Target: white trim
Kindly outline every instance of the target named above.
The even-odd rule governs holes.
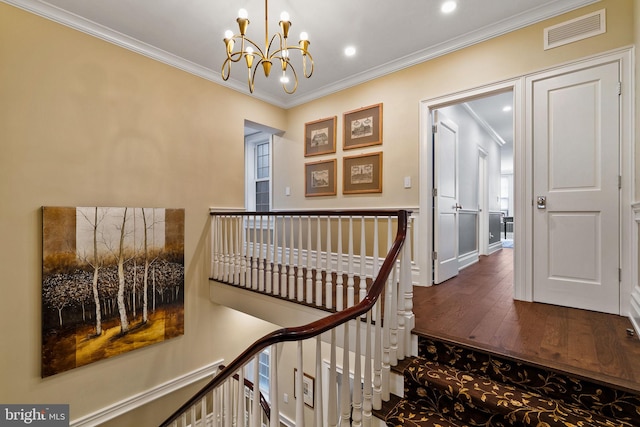
[[[478,262],[479,260],[479,254],[477,250],[475,251],[470,252],[458,257],[458,269],[461,270],[474,264]]]
[[[89,427],[101,424],[153,401],[203,379],[208,377],[212,377],[218,372],[220,365],[224,363],[222,359],[156,386],[146,391],[128,397],[118,402],[103,408],[93,413],[81,417],[70,422],[70,427]]]
[[[637,263],[633,263],[632,274],[632,278],[635,284],[631,293],[631,298],[629,310],[629,318],[636,332],[636,335],[640,335],[640,290],[639,271]],[[632,259],[638,259],[639,253],[638,246],[639,242],[638,235],[640,231],[640,201],[631,206],[633,213],[633,217],[636,224],[635,228],[635,232],[631,233],[631,237],[633,250]]]
[[[356,75],[330,84],[311,92],[281,101],[268,94],[257,89],[252,96],[270,104],[286,109],[294,107],[345,89],[476,44],[499,36],[564,13],[598,2],[599,0],[564,0],[560,2],[552,2],[525,13],[487,26],[427,49],[412,54],[394,61],[378,66]],[[9,4],[132,51],[245,94],[248,94],[246,83],[232,79],[223,81],[219,72],[212,70],[108,28],[39,0],[0,0],[5,3]]]

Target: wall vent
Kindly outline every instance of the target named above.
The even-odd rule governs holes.
[[[544,29],[544,49],[546,50],[604,33],[606,32],[606,22],[605,9],[571,20]]]

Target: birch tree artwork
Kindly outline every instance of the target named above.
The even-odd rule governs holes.
[[[42,336],[42,376],[46,377],[184,334],[184,209],[113,207],[43,207]]]

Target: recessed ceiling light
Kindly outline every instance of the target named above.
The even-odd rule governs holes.
[[[352,46],[345,47],[344,54],[349,57],[354,56],[356,52],[356,48]]]
[[[452,0],[450,0],[445,2],[444,2],[441,7],[441,11],[444,13],[449,13],[453,12],[456,8],[457,6],[456,1]]]
[[[512,110],[512,107],[509,105],[505,106],[504,106],[502,110],[504,112],[508,112]]]

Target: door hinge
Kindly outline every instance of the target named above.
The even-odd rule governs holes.
[[[622,187],[622,177],[620,174],[618,177],[618,188],[621,189]]]
[[[620,80],[617,85],[618,95],[621,95],[622,94],[622,90],[621,83]]]
[[[438,256],[437,258],[437,253],[438,252],[434,251],[432,253],[432,258],[433,260],[437,260]]]
[[[433,188],[432,194],[433,192],[433,197],[437,197],[438,196],[438,192],[437,188]]]
[[[623,269],[619,268],[619,282],[622,282],[622,270]]]
[[[432,125],[432,133],[437,133],[437,125]]]

